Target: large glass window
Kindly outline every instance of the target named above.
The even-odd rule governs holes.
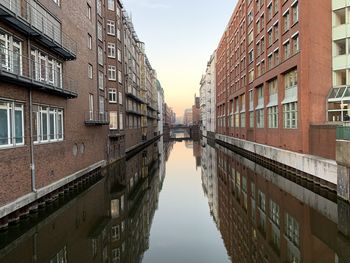
[[[58,108],[43,106],[33,105],[33,126],[34,130],[33,134],[35,143],[43,143],[48,142],[63,141],[63,126],[64,128],[63,110]]]
[[[283,112],[284,124],[284,128],[294,129],[297,128],[297,120],[298,114],[297,106],[298,108],[297,102],[291,102],[293,103],[288,103],[283,105]]]
[[[1,69],[12,73],[18,74],[22,74],[22,43],[18,40],[12,36],[7,34],[0,31],[0,59]]]
[[[115,35],[115,22],[111,20],[107,20],[107,34],[111,35]]]
[[[297,220],[293,217],[287,213],[286,212],[285,225],[285,230],[287,238],[296,246],[299,247],[299,243],[300,233],[299,224]]]
[[[108,0],[108,9],[112,11],[116,10],[115,9],[115,0]]]
[[[111,130],[115,130],[118,129],[118,113],[116,112],[111,111],[110,114],[110,128]]]
[[[14,102],[12,101],[8,101],[0,100],[0,147],[6,147],[20,145],[24,145],[24,113],[23,104]]]
[[[44,53],[39,51],[35,49],[31,49],[32,77],[37,81],[43,82],[54,86],[62,89],[62,65],[60,62]]]

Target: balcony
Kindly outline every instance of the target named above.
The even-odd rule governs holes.
[[[53,60],[47,61],[40,61],[21,55],[21,51],[13,52],[7,49],[0,48],[0,80],[6,82],[12,83],[38,90],[40,90],[69,99],[78,97],[77,90],[78,81],[62,76],[62,65]]]
[[[45,45],[53,52],[66,60],[72,60],[76,59],[77,43],[62,32],[60,23],[40,6],[33,1],[29,2],[26,0],[0,0],[0,19],[20,31]]]
[[[85,113],[85,125],[90,126],[98,126],[109,125],[109,116],[108,112],[96,112],[90,111]]]
[[[137,115],[138,116],[142,116],[143,114],[139,111],[131,109],[126,109],[126,111],[125,112],[129,114]]]
[[[132,99],[140,103],[145,104],[144,100],[142,99],[141,94],[137,89],[135,86],[136,84],[129,78],[128,77],[127,82],[128,82],[127,87],[125,90],[126,96],[127,96]]]

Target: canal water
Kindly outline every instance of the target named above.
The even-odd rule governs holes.
[[[278,174],[228,150],[217,144],[209,143],[205,139],[200,142],[165,142],[161,140],[138,153],[108,167],[95,177],[46,204],[16,224],[12,224],[6,231],[0,232],[0,263],[35,262],[64,263],[69,262],[138,263],[206,262],[210,263],[233,262],[322,262],[332,262],[337,263],[350,262],[350,210],[349,205],[336,199],[334,194],[286,173]]]

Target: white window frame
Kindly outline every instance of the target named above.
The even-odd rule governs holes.
[[[108,79],[111,81],[116,81],[117,76],[115,75],[117,74],[116,71],[116,69],[117,71],[116,66],[110,65],[108,65]]]
[[[107,43],[107,56],[110,58],[116,58],[116,47],[115,43]]]
[[[107,20],[107,34],[110,35],[115,36],[115,21],[109,20]]]
[[[115,88],[109,88],[108,95],[109,93],[109,103],[117,103],[117,89]]]

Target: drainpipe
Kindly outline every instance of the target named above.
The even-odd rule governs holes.
[[[32,90],[30,87],[29,92],[29,118],[30,138],[30,156],[31,162],[30,166],[31,174],[31,180],[32,190],[33,192],[37,192],[36,185],[35,163],[34,156],[34,151],[33,132],[33,113],[32,94]],[[28,58],[32,57],[30,56],[31,50],[31,44],[29,38],[27,47],[28,57]],[[30,76],[32,73],[32,64],[29,59],[28,59],[29,72],[28,72]]]
[[[36,185],[35,163],[34,156],[34,152],[33,133],[33,122],[32,124],[33,119],[33,115],[32,98],[32,89],[30,89],[29,92],[29,111],[30,121],[29,119],[30,127],[30,152],[31,162],[30,166],[31,174],[31,178],[32,190],[33,192],[37,192]]]

